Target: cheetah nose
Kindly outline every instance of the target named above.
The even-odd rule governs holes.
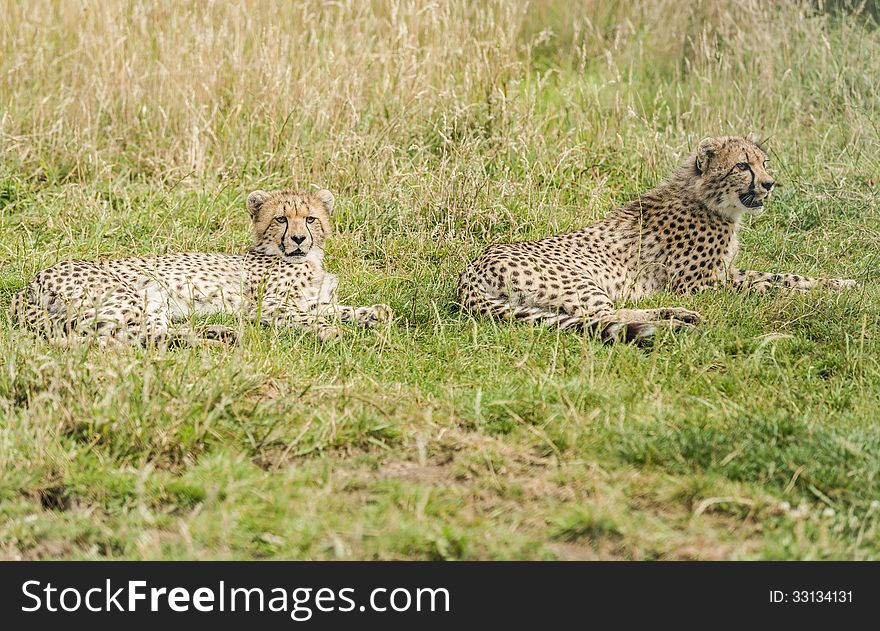
[[[300,245],[305,241],[306,237],[305,235],[293,235],[292,237],[291,235],[291,240],[298,245]]]
[[[765,190],[770,191],[773,187],[775,183],[774,181],[768,181],[762,183],[762,186]]]

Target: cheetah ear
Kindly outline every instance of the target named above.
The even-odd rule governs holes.
[[[703,173],[708,165],[714,157],[719,147],[719,141],[715,138],[707,137],[699,142],[695,163],[696,170],[699,175]]]
[[[746,140],[754,144],[758,144],[760,138],[759,134],[753,131],[754,132],[749,132],[745,137]]]
[[[248,195],[246,205],[249,213],[252,219],[257,215],[262,206],[269,197],[267,192],[260,190],[256,190]]]
[[[335,203],[335,199],[332,193],[329,190],[323,189],[315,192],[315,197],[321,202],[325,209],[328,214],[332,213]]]

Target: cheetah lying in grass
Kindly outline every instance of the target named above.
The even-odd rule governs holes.
[[[766,154],[752,136],[707,138],[701,141],[697,150],[665,182],[591,226],[575,232],[529,242],[491,245],[460,275],[460,304],[475,314],[542,322],[565,329],[583,327],[605,340],[637,341],[652,336],[658,328],[684,329],[702,320],[699,313],[680,308],[616,309],[615,301],[636,300],[664,290],[685,293],[722,285],[734,288],[761,291],[774,287],[801,292],[817,286],[837,290],[856,286],[853,280],[811,278],[799,275],[758,272],[734,268],[733,261],[738,251],[737,232],[743,212],[760,210],[774,186]]]
[[[356,307],[336,304],[337,277],[323,270],[324,247],[331,230],[330,217],[335,198],[327,189],[310,194],[287,190],[270,193],[257,190],[248,196],[246,205],[252,219],[254,244],[244,256],[215,253],[178,253],[155,257],[92,261],[65,261],[42,271],[12,299],[12,313],[20,322],[54,336],[98,336],[101,341],[116,340],[129,343],[152,344],[180,340],[193,341],[200,338],[230,340],[235,337],[232,328],[215,326],[196,331],[181,322],[193,315],[206,315],[220,312],[239,313],[252,320],[271,325],[291,326],[313,330],[322,341],[340,332],[332,320],[354,321],[368,327],[391,318],[392,310],[384,304]]]

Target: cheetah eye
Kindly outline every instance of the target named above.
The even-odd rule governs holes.
[[[287,221],[286,217],[282,216],[280,216],[275,218],[275,222],[279,224],[283,224],[287,223]]]
[[[306,218],[306,222],[309,223],[313,223],[316,219],[316,217],[312,216]]]
[[[741,162],[736,165],[737,168],[741,171],[745,171],[750,169],[750,167],[749,163],[745,162]]]

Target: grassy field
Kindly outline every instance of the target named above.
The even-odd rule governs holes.
[[[0,0],[0,395],[0,558],[185,558],[628,559],[880,558],[880,214],[878,210],[880,33],[870,18],[815,3],[704,0],[697,2],[403,2],[194,3],[123,1],[96,3]],[[766,136],[780,188],[763,215],[747,218],[741,235],[743,267],[858,279],[862,288],[845,294],[660,296],[642,305],[680,304],[707,316],[699,331],[661,337],[649,348],[606,346],[576,334],[471,318],[455,309],[457,274],[486,242],[532,238],[582,226],[658,182],[705,135],[752,132]],[[327,252],[344,301],[390,303],[399,316],[391,326],[322,345],[307,333],[280,333],[244,324],[242,342],[227,348],[101,350],[91,344],[62,349],[12,325],[5,311],[11,297],[37,270],[61,260],[193,250],[242,252],[250,242],[244,199],[252,189],[328,187],[337,195],[336,234]]]

